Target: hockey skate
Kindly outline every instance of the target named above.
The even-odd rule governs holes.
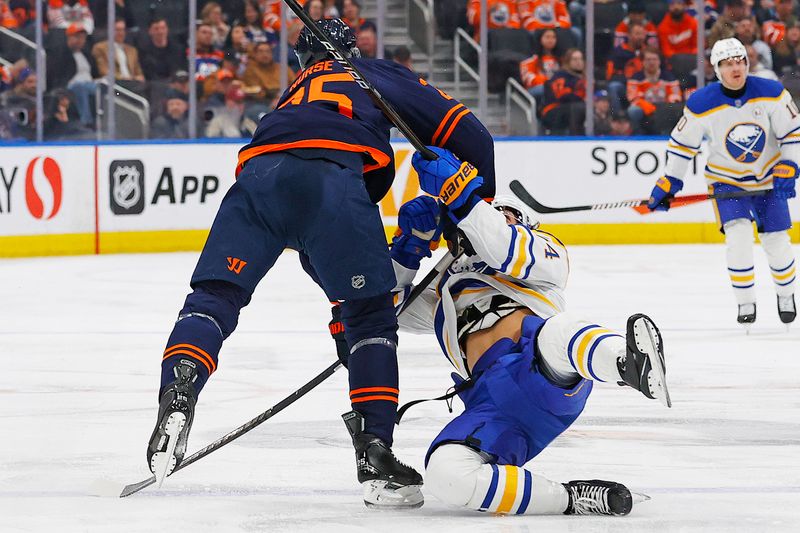
[[[357,471],[358,482],[362,484],[364,501],[367,507],[392,509],[421,507],[425,501],[420,489],[423,482],[421,475],[414,469],[398,461],[388,446],[381,440],[372,434],[364,433],[364,421],[362,415],[355,410],[341,415],[352,438],[356,453]]]
[[[658,329],[650,318],[642,314],[635,314],[628,318],[626,336],[626,358],[618,361],[618,369],[625,384],[643,393],[646,397],[659,400],[667,407],[671,407],[671,401],[666,382],[666,372],[662,338]]]
[[[738,311],[737,322],[744,325],[747,333],[749,334],[749,328],[756,320],[757,313],[756,312],[756,303],[738,304]],[[780,312],[780,298],[779,300],[779,314]]]
[[[592,514],[618,516],[624,516],[631,512],[633,505],[632,493],[623,485],[618,483],[600,480],[577,480],[563,484],[569,495],[569,502],[564,514],[569,515],[583,515]]]
[[[159,407],[157,423],[149,442],[147,450],[147,459],[150,469],[154,474],[159,485],[181,463],[186,451],[188,436],[192,423],[197,396],[192,382],[197,378],[197,371],[192,362],[183,360],[174,369],[176,380],[166,387],[162,393]]]
[[[796,316],[796,308],[793,294],[788,296],[777,296],[777,304],[779,317],[782,323],[789,324],[795,320]]]

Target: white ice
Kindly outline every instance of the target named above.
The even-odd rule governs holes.
[[[410,531],[651,531],[797,531],[800,514],[800,325],[789,332],[778,321],[772,284],[762,252],[757,251],[758,320],[748,337],[735,322],[735,305],[727,279],[722,246],[575,246],[571,251],[570,308],[602,324],[621,330],[630,313],[648,312],[663,330],[674,409],[617,386],[597,386],[581,419],[528,466],[553,480],[610,478],[653,497],[626,518],[495,516],[446,507],[429,494],[423,508],[407,512],[378,512],[364,507],[355,478],[353,451],[339,415],[349,409],[345,371],[341,371],[292,406],[244,437],[167,479],[160,491],[152,487],[126,499],[89,496],[89,485],[99,478],[130,484],[148,477],[144,449],[154,423],[161,354],[198,254],[124,255],[2,260],[0,268],[0,531],[95,532]],[[319,289],[301,272],[295,253],[286,253],[263,281],[221,354],[220,366],[201,396],[189,445],[191,453],[267,409],[329,365],[336,357],[327,331],[328,307]],[[400,349],[401,401],[439,394],[448,387],[450,370],[431,336],[402,336]],[[428,443],[451,416],[441,401],[415,407],[397,430],[395,450],[399,457],[420,469]]]

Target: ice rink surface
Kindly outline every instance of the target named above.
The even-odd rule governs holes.
[[[90,496],[88,487],[99,478],[130,484],[148,477],[144,450],[155,420],[160,357],[177,311],[181,307],[197,253],[0,260],[0,532],[89,532],[421,531],[584,532],[797,531],[800,514],[800,323],[789,332],[778,321],[772,284],[763,254],[757,249],[758,319],[749,337],[738,327],[721,246],[572,247],[568,306],[597,322],[622,331],[627,317],[636,311],[650,314],[663,331],[673,406],[670,411],[625,387],[597,386],[577,423],[527,466],[553,480],[604,478],[618,481],[653,497],[626,517],[495,516],[449,508],[429,495],[423,508],[405,513],[368,510],[361,501],[351,445],[339,415],[349,409],[345,371],[340,371],[301,400],[244,437],[168,478],[159,491],[152,487],[126,499]],[[190,454],[267,409],[329,365],[336,356],[327,330],[328,306],[318,288],[301,272],[296,254],[287,252],[263,281],[221,354],[220,367],[200,397],[189,445]],[[431,336],[400,336],[401,402],[442,393],[449,385],[450,369]],[[428,443],[451,416],[443,402],[432,402],[413,408],[395,434],[397,456],[420,469]]]

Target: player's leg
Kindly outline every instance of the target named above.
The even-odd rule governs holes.
[[[160,476],[170,473],[183,459],[198,395],[213,372],[217,369],[219,352],[223,342],[237,326],[240,309],[249,303],[252,292],[259,281],[272,266],[284,248],[285,237],[277,229],[279,224],[265,223],[264,218],[253,212],[251,206],[258,205],[269,211],[275,207],[270,203],[277,200],[272,193],[269,172],[263,168],[270,168],[268,159],[275,159],[281,156],[264,156],[251,160],[223,200],[191,280],[193,292],[189,294],[170,335],[162,360],[161,383],[159,391],[159,409],[156,426],[148,443],[147,458],[150,468]]]
[[[615,383],[621,381],[644,394],[648,398],[656,398],[666,405],[670,404],[665,377],[666,372],[662,340],[658,329],[650,318],[640,314],[629,317],[625,336],[599,325],[584,320],[572,313],[566,312],[551,317],[545,322],[536,338],[536,343],[543,374],[553,383],[563,386],[572,385],[581,378],[595,381]]]
[[[779,316],[782,322],[787,323],[793,322],[796,316],[796,310],[794,298],[795,264],[795,259],[788,230],[792,225],[787,200],[777,198],[770,192],[764,196],[755,200],[756,212],[759,225],[759,236],[763,248],[766,254],[775,286]]]
[[[600,480],[574,481],[564,484],[552,481],[525,468],[518,466],[491,462],[490,457],[463,444],[446,444],[437,448],[430,456],[426,470],[427,485],[429,492],[446,503],[475,510],[506,514],[550,515],[555,514],[603,514],[620,516],[630,514],[633,504],[631,492],[622,484]]]

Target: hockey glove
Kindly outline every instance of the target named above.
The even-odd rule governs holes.
[[[349,348],[345,336],[343,323],[341,319],[341,308],[340,304],[336,303],[331,308],[332,319],[329,323],[329,330],[336,346],[337,356],[345,368],[348,368]]]
[[[657,180],[656,184],[651,193],[647,206],[651,211],[658,210],[668,210],[670,206],[669,201],[683,188],[683,182],[681,180],[667,176],[663,176]]]
[[[439,225],[439,206],[434,198],[427,196],[421,196],[403,204],[398,213],[398,223],[399,229],[392,241],[391,257],[402,266],[414,270],[418,270],[422,257],[430,257],[432,248],[437,244],[442,231]]]
[[[462,162],[448,150],[436,147],[428,147],[440,157],[436,160],[425,160],[418,151],[412,158],[412,165],[419,175],[420,185],[425,192],[438,196],[440,200],[448,209],[449,214],[456,222],[466,216],[472,207],[482,200],[473,192],[483,184],[483,178],[478,176],[477,169],[471,164],[467,162]]]
[[[798,176],[798,167],[794,162],[787,160],[781,160],[772,168],[773,184],[774,194],[776,198],[786,200],[795,197],[795,183]]]

